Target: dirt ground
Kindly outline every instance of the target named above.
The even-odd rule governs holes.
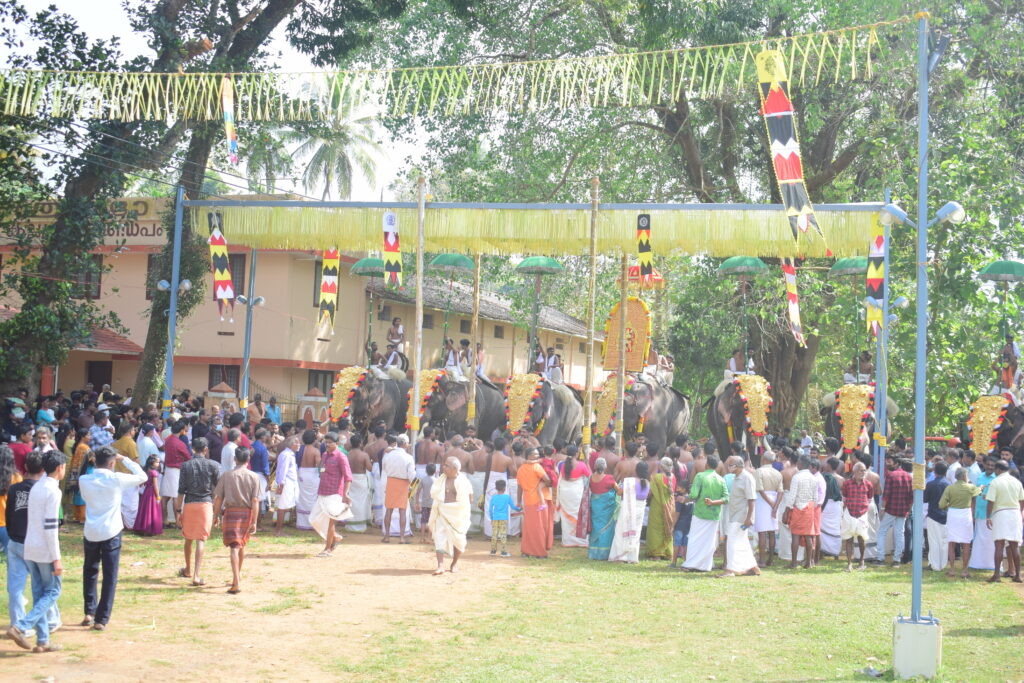
[[[194,588],[187,579],[174,577],[181,560],[178,532],[169,531],[162,539],[127,538],[121,560],[119,587],[113,615],[105,633],[81,628],[81,597],[80,530],[60,537],[65,548],[67,573],[63,591],[72,601],[62,600],[63,628],[51,637],[66,650],[50,654],[31,654],[8,640],[0,648],[0,670],[4,679],[73,681],[172,680],[337,679],[339,661],[351,666],[371,651],[374,636],[387,628],[390,615],[429,615],[440,621],[473,608],[489,591],[512,579],[508,566],[521,560],[494,561],[483,541],[471,542],[459,573],[431,576],[435,565],[431,544],[380,544],[378,535],[348,534],[332,558],[316,558],[316,537],[256,535],[249,545],[243,576],[243,592],[237,595],[226,594],[230,572],[228,554],[217,535],[210,540],[204,571],[206,586]]]

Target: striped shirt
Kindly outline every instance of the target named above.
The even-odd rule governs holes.
[[[61,558],[58,534],[58,517],[61,498],[61,491],[58,481],[50,476],[44,476],[31,490],[29,495],[27,524],[24,548],[24,560],[40,563],[51,563]]]

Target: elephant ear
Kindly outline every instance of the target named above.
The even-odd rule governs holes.
[[[385,388],[383,380],[368,375],[363,386],[367,403],[371,406],[376,406],[383,400]],[[369,383],[369,387],[365,386]]]
[[[633,395],[637,414],[645,419],[651,418],[653,413],[654,395],[652,387],[646,383],[636,382],[630,392]]]
[[[723,425],[729,424],[732,414],[732,404],[735,397],[735,390],[733,386],[727,386],[720,396],[716,400],[716,408]]]
[[[449,412],[455,413],[466,405],[468,399],[466,389],[456,382],[448,382],[445,392],[445,405]]]

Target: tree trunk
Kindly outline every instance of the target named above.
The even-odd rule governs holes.
[[[820,344],[820,338],[816,335],[806,335],[807,347],[799,347],[788,330],[768,335],[756,325],[752,327],[752,339],[756,353],[757,371],[770,382],[773,403],[770,415],[770,426],[779,429],[785,436],[795,425],[799,409],[809,384],[813,367]]]

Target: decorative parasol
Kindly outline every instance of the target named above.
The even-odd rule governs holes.
[[[640,267],[638,266],[629,266],[627,272],[627,283],[630,288],[637,288],[641,286],[640,275]],[[664,289],[666,284],[663,275],[654,267],[651,284],[644,289]],[[616,279],[616,284],[621,286],[621,276]]]
[[[474,261],[463,254],[455,253],[443,253],[432,259],[428,266],[429,270],[446,273],[449,277],[449,289],[445,312],[442,339],[442,357],[444,353],[445,341],[448,337],[448,325],[453,295],[453,285],[456,275],[462,272],[474,272]]]
[[[831,279],[848,276],[862,275],[867,272],[868,265],[867,258],[859,256],[857,257],[850,257],[837,260],[828,273],[828,277]]]
[[[740,276],[743,304],[744,355],[749,357],[749,337],[747,321],[747,288],[746,279],[748,275],[757,275],[768,271],[768,267],[760,258],[747,256],[735,256],[727,259],[716,269],[719,276],[736,276]]]
[[[566,269],[556,260],[550,257],[542,256],[533,256],[525,259],[517,265],[515,269],[517,273],[536,276],[531,327],[531,337],[533,345],[539,343],[537,333],[539,322],[539,312],[541,285],[541,279],[543,275],[559,274]],[[532,367],[532,359],[533,349],[532,345],[528,344],[527,352],[528,358],[527,368]]]
[[[369,294],[368,315],[368,334],[365,346],[367,357],[367,366],[372,362],[370,348],[370,344],[372,340],[373,306],[373,296],[372,281],[374,277],[379,277],[383,278],[385,274],[385,269],[383,260],[376,257],[364,257],[353,264],[350,270],[351,274],[359,276],[369,277],[371,281],[371,286]]]
[[[996,282],[1002,282],[1004,291],[1003,302],[1003,317],[1000,323],[1000,337],[1005,336],[1009,331],[1009,325],[1007,313],[1008,293],[1010,283],[1024,280],[1024,263],[1011,260],[998,260],[984,267],[978,274],[979,279]]]

